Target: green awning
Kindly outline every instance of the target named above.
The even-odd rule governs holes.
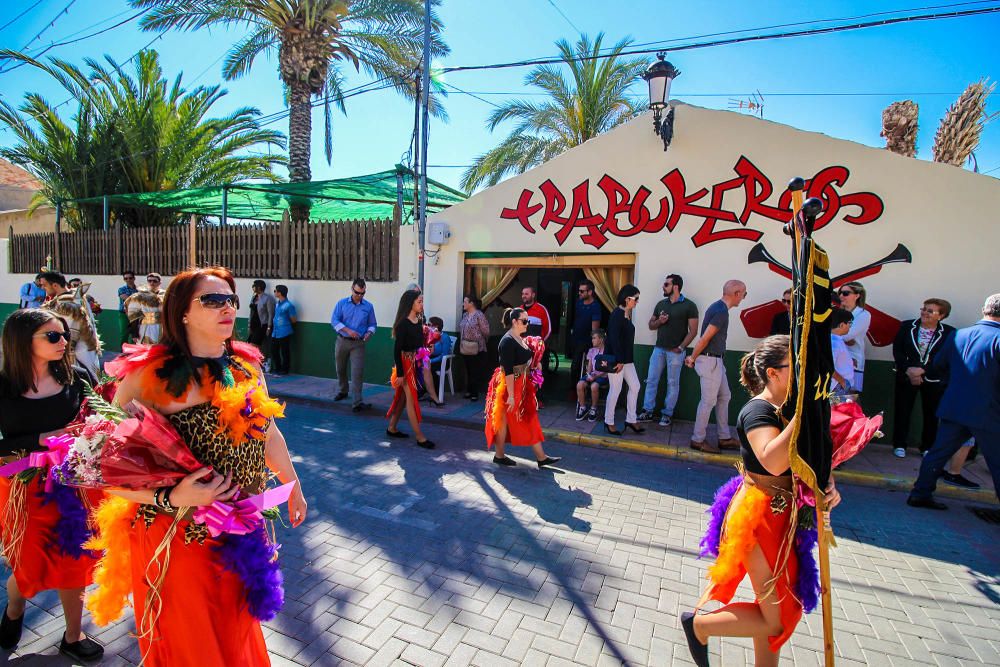
[[[397,164],[396,169],[358,177],[299,183],[247,183],[157,192],[107,195],[109,207],[151,208],[187,214],[222,217],[224,197],[227,218],[231,220],[242,219],[264,221],[281,221],[283,212],[291,205],[309,205],[310,219],[330,221],[392,218],[401,185],[404,224],[413,221],[414,181],[412,171]],[[438,211],[465,200],[467,195],[428,178],[428,211]],[[105,196],[65,201],[64,203],[103,206]]]

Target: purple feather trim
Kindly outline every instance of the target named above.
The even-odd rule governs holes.
[[[263,523],[254,531],[245,535],[224,534],[218,546],[212,548],[218,554],[224,567],[238,576],[245,587],[245,596],[251,615],[260,621],[268,621],[274,618],[283,606],[284,597],[283,578],[279,568],[277,554],[279,546],[268,541]]]
[[[710,517],[708,527],[704,536],[699,544],[701,548],[700,557],[718,557],[724,519],[733,498],[739,489],[743,479],[742,475],[735,475],[716,491],[713,504],[707,511]]]
[[[817,543],[817,532],[815,528],[806,529],[798,528],[795,535],[795,548],[798,561],[798,576],[795,587],[795,594],[801,602],[805,613],[810,613],[816,608],[821,590],[818,568],[813,553],[813,549]]]
[[[92,552],[83,549],[82,545],[92,536],[88,523],[88,513],[76,489],[57,483],[53,483],[51,492],[41,491],[43,505],[54,501],[59,511],[59,517],[54,530],[54,535],[50,536],[50,544],[67,556],[77,559],[84,556],[93,556]]]

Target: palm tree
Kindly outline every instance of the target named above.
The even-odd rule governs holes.
[[[227,53],[223,71],[226,80],[235,79],[248,73],[257,57],[277,51],[279,75],[285,86],[289,110],[289,177],[292,182],[311,181],[312,97],[322,97],[325,114],[325,152],[328,163],[332,160],[331,104],[345,111],[342,63],[347,62],[413,100],[415,93],[415,72],[420,62],[423,43],[423,0],[130,0],[132,6],[149,10],[140,23],[145,30],[192,29],[215,26],[247,26],[251,31]],[[432,16],[432,55],[444,56],[450,51],[440,38],[441,22]],[[435,101],[434,110],[440,115],[444,114]]]
[[[539,65],[527,75],[525,82],[544,91],[549,98],[540,103],[514,99],[491,112],[487,124],[491,132],[508,119],[518,122],[512,132],[496,147],[475,159],[474,163],[462,176],[462,188],[469,192],[483,185],[494,185],[510,174],[521,173],[595,137],[630,119],[645,109],[627,96],[627,89],[637,80],[649,63],[646,59],[625,59],[621,54],[631,43],[631,39],[624,39],[615,44],[607,54],[601,54],[602,32],[593,42],[583,34],[573,47],[565,40],[559,40],[556,45],[571,77],[571,82],[566,80],[561,67]]]
[[[283,151],[286,145],[282,133],[259,127],[259,110],[246,106],[220,118],[209,117],[212,107],[227,94],[218,86],[200,87],[188,92],[182,86],[182,74],[169,83],[163,74],[156,51],[146,50],[136,55],[132,74],[107,55],[104,62],[86,58],[89,73],[64,60],[50,59],[47,64],[14,52],[0,50],[0,57],[24,62],[54,77],[79,106],[69,122],[63,120],[54,108],[38,94],[28,93],[18,110],[0,100],[0,122],[12,129],[19,143],[0,150],[0,156],[30,170],[44,185],[33,202],[33,208],[46,203],[111,194],[146,192],[224,184],[251,179],[280,180],[272,169],[286,161],[282,155],[248,153],[251,149],[274,148]],[[115,211],[115,219],[131,225],[169,224],[177,218],[172,214],[124,209]],[[68,207],[66,213],[70,228],[99,228],[102,224],[102,210]]]

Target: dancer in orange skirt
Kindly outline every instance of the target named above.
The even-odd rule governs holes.
[[[780,649],[793,633],[803,613],[815,608],[819,593],[819,576],[811,550],[816,543],[816,530],[808,520],[816,515],[810,506],[799,511],[799,499],[789,465],[789,443],[796,418],[784,426],[778,411],[787,393],[790,371],[789,336],[775,335],[764,340],[741,361],[741,382],[754,397],[742,408],[737,421],[737,433],[741,443],[742,471],[716,492],[708,530],[702,542],[702,555],[717,557],[708,571],[709,584],[697,608],[713,599],[726,605],[702,616],[686,611],[681,617],[694,663],[700,667],[709,665],[707,640],[712,636],[753,637],[757,667],[777,666]],[[744,576],[748,574],[757,599],[751,603],[730,603]],[[841,501],[832,479],[824,497],[830,510]]]
[[[508,330],[499,343],[499,356],[500,366],[495,370],[488,387],[485,411],[486,422],[485,429],[487,447],[496,446],[496,453],[493,460],[497,465],[508,466],[516,465],[515,461],[505,455],[505,444],[532,447],[539,468],[557,463],[561,458],[547,456],[542,446],[544,439],[538,417],[538,405],[535,385],[531,378],[533,354],[524,339],[528,326],[528,317],[524,308],[512,308],[505,311],[502,321]]]
[[[394,392],[393,401],[386,415],[389,419],[386,435],[393,438],[407,438],[408,434],[398,430],[398,423],[405,409],[418,446],[432,450],[436,445],[425,437],[420,427],[421,416],[419,402],[417,396],[417,374],[423,372],[418,366],[417,354],[424,346],[424,335],[421,317],[423,310],[423,296],[419,290],[413,289],[405,291],[400,300],[393,328],[395,364],[392,371],[391,382]]]
[[[81,547],[89,535],[86,505],[101,494],[80,491],[56,484],[46,486],[47,468],[31,468],[10,478],[0,477],[0,522],[5,557],[14,572],[7,582],[7,605],[0,622],[0,648],[11,651],[21,638],[26,601],[43,590],[58,589],[66,624],[59,651],[84,663],[102,658],[103,648],[80,631],[84,588],[91,583],[96,558]],[[35,452],[46,451],[45,438],[57,435],[78,416],[85,386],[95,381],[84,368],[71,366],[70,336],[67,321],[48,310],[24,309],[12,313],[3,326],[2,341],[4,365],[0,373],[0,454],[5,465]]]
[[[165,415],[202,467],[171,487],[138,491],[119,490],[95,512],[101,535],[91,544],[105,553],[93,576],[98,588],[86,601],[98,625],[115,621],[131,594],[144,664],[150,667],[197,664],[254,667],[270,664],[260,624],[277,614],[283,599],[276,547],[261,524],[244,536],[224,532],[214,537],[204,524],[191,521],[191,509],[262,492],[272,472],[282,484],[298,481],[284,438],[273,420],[282,415],[282,406],[268,396],[260,366],[261,356],[257,348],[233,341],[232,334],[239,302],[231,272],[220,267],[184,271],[173,279],[165,295],[163,306],[163,337],[157,346],[134,346],[106,368],[120,381],[114,401],[122,406],[135,399]],[[288,502],[289,523],[296,528],[306,518],[307,504],[297,483]]]

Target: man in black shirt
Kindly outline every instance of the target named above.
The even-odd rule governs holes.
[[[792,290],[789,288],[784,291],[781,300],[785,310],[776,314],[773,318],[769,335],[776,335],[781,334],[786,335],[790,335],[790,322],[791,300]]]

